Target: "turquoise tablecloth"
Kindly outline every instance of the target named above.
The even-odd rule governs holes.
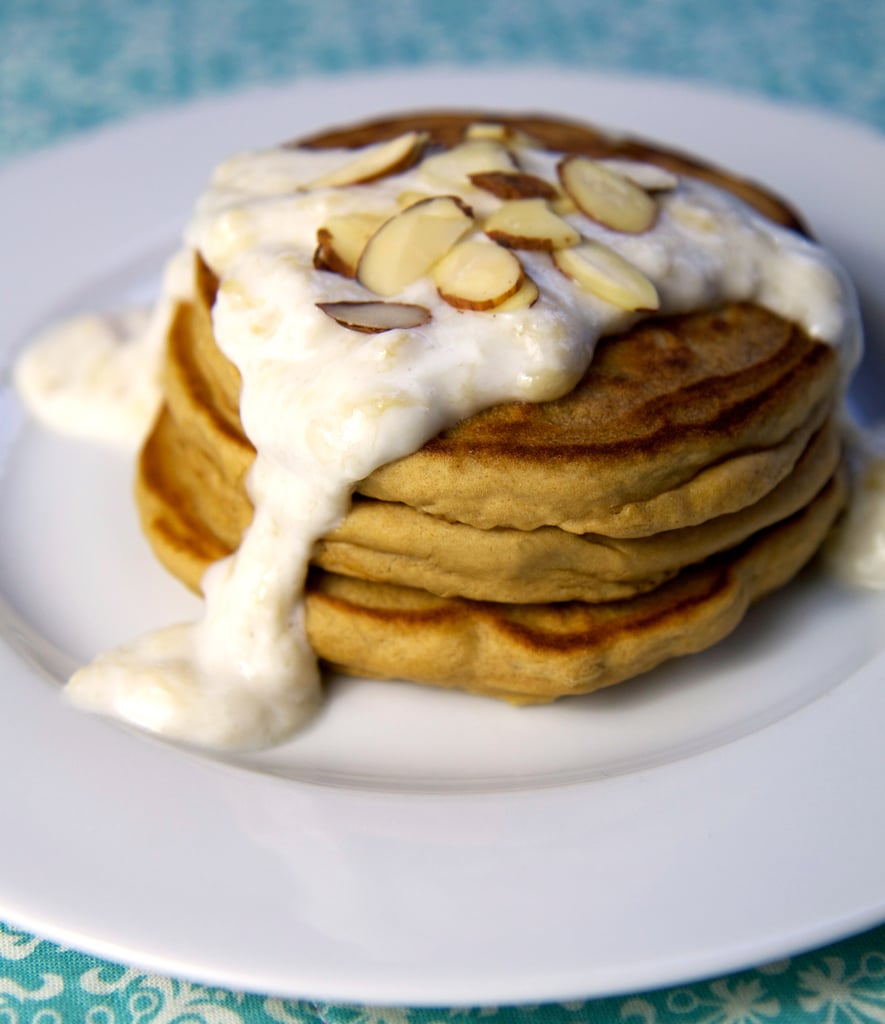
[[[885,130],[885,2],[875,0],[732,0],[727,5],[705,0],[439,0],[321,0],[265,0],[0,0],[0,160],[6,160],[110,121],[192,98],[260,83],[290,81],[308,73],[437,63],[483,65],[543,62],[584,68],[674,75],[767,96],[817,105]],[[292,1002],[217,990],[108,963],[0,925],[0,1024],[67,1022],[114,1024],[126,1022],[356,1022],[498,1018],[509,1022],[682,1021],[686,1024],[747,1024],[801,1019],[826,1024],[885,1022],[885,926],[812,953],[731,976],[658,992],[558,1005],[469,1010],[390,1010]]]

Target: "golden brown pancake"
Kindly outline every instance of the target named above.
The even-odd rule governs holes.
[[[525,530],[552,524],[574,533],[594,532],[613,537],[637,537],[693,525],[756,502],[788,475],[810,440],[830,413],[839,373],[833,348],[808,338],[799,328],[755,306],[732,305],[710,313],[649,320],[618,337],[602,341],[587,375],[569,395],[548,403],[508,403],[480,413],[438,436],[414,454],[387,465],[356,486],[362,495],[409,506],[483,529],[504,526]],[[188,444],[217,463],[223,479],[232,485],[225,497],[223,515],[237,531],[213,524],[232,547],[251,515],[242,484],[255,454],[235,416],[239,376],[212,341],[210,309],[216,283],[202,266],[198,299],[192,309],[182,309],[171,330],[166,373],[167,406]]]
[[[630,600],[598,604],[578,602],[517,605],[435,597],[427,592],[318,573],[308,593],[307,632],[313,647],[326,661],[348,674],[404,679],[500,697],[515,703],[528,703],[588,692],[623,681],[672,658],[704,650],[734,630],[751,604],[785,583],[814,555],[841,509],[844,495],[841,479],[836,477],[820,496],[794,516],[758,534],[739,548],[683,571],[665,585]]]
[[[424,513],[405,505],[357,498],[344,522],[318,543],[313,558],[314,565],[338,574],[420,588],[438,595],[504,602],[609,601],[630,597],[657,587],[686,566],[738,545],[755,533],[801,509],[827,485],[841,458],[838,428],[830,421],[815,435],[789,476],[755,504],[696,525],[638,538],[614,538],[596,534],[574,534],[552,526],[525,531],[508,528],[479,529]]]
[[[498,460],[487,452],[501,435],[510,451],[497,470],[505,478],[498,501],[512,517],[519,487],[528,488],[527,470],[548,480],[546,491],[540,484],[532,508],[558,501],[560,510],[574,498],[574,478],[593,477],[581,486],[598,488],[608,465],[625,480],[628,472],[600,445],[577,452],[574,439],[580,427],[573,394],[553,403],[504,405],[467,421],[369,480],[412,461],[420,465],[460,430],[473,440],[459,442],[467,449],[447,469],[449,506],[422,518],[418,510],[401,501],[361,502],[339,536],[359,541],[354,529],[374,514],[376,538],[387,535],[386,547],[364,538],[361,547],[374,554],[374,568],[350,566],[350,573],[412,585],[430,585],[430,579],[417,577],[414,562],[422,560],[420,533],[437,522],[437,533],[446,532],[445,550],[465,564],[492,566],[498,556],[505,568],[496,586],[492,568],[486,568],[487,589],[428,586],[433,591],[500,600],[560,600],[579,596],[585,600],[606,600],[640,591],[662,581],[686,561],[660,559],[667,546],[698,559],[741,540],[750,531],[794,510],[797,494],[812,495],[793,475],[801,460],[809,464],[808,443],[817,436],[828,407],[822,399],[805,421],[774,446],[741,448],[727,456],[722,450],[734,436],[732,408],[722,417],[729,427],[716,438],[708,416],[694,437],[708,438],[707,451],[713,464],[698,471],[683,446],[673,445],[673,428],[659,449],[639,453],[640,463],[635,472],[638,484],[648,489],[654,460],[663,464],[658,476],[674,463],[680,475],[695,470],[683,485],[626,506],[603,506],[588,530],[575,531],[573,523],[565,523],[566,531],[579,533],[570,547],[562,529],[501,529],[494,518],[488,527],[490,499],[471,504],[469,487],[480,481],[483,473],[493,480]],[[211,322],[207,305],[182,306],[170,332],[166,379],[168,402],[142,454],[137,492],[149,537],[164,530],[153,519],[163,517],[164,492],[177,493],[176,504],[204,529],[199,545],[207,557],[185,575],[193,587],[208,561],[233,551],[252,515],[244,483],[255,451],[213,397],[213,386],[199,359],[203,349],[221,358],[206,332]],[[595,550],[633,552],[634,571],[621,577],[621,587],[574,590],[587,558],[592,557],[591,544],[580,539],[590,531],[601,538]],[[621,368],[616,386],[650,392],[638,421],[643,424],[654,423],[647,405],[669,403],[684,420],[691,414],[689,388],[672,387],[664,370],[653,374],[654,386],[645,383],[638,365],[633,379]],[[744,386],[733,390],[739,415],[752,423],[772,424],[760,387],[769,380],[756,364],[742,375]],[[610,416],[598,420],[610,437],[615,403],[604,399],[612,387],[609,374],[592,369],[584,383],[583,406],[593,411],[596,391]],[[524,572],[531,551],[552,555],[554,538],[562,554],[552,559],[544,585]],[[831,424],[817,449],[825,447],[823,470],[818,466],[814,484],[818,488],[832,469],[838,447]],[[681,338],[676,329],[698,331],[695,318],[677,318],[669,328],[671,346]],[[571,591],[557,581],[556,565],[573,558]],[[527,436],[537,446],[546,445],[545,455],[532,462],[518,445]],[[721,365],[724,341],[714,332],[701,337]],[[605,351],[631,350],[640,329],[605,346]],[[789,361],[782,375],[794,400],[797,390],[793,365]],[[329,546],[321,546],[320,563],[342,572],[342,561],[329,562]],[[806,400],[819,397],[808,376],[801,377]],[[393,572],[390,556],[395,537],[402,575]],[[464,508],[463,516],[451,515],[452,491]],[[701,395],[701,414],[722,403]],[[499,422],[494,431],[478,429],[477,424],[495,417]],[[534,419],[541,418],[552,433],[529,430]],[[658,551],[657,561],[637,561],[640,551]],[[563,423],[573,440],[555,445]],[[637,544],[613,546],[613,539],[629,540],[635,533]],[[650,516],[656,514],[659,531],[648,530]],[[484,469],[471,472],[470,453]],[[379,572],[378,561],[387,557],[388,572]],[[557,484],[557,473],[568,478],[565,489]],[[428,469],[426,487],[433,486],[434,474]],[[744,523],[743,537],[734,532],[737,523]],[[569,461],[569,473],[561,473],[563,459]],[[588,422],[586,434],[590,437],[595,422]],[[422,484],[421,472],[414,472],[415,482]],[[535,577],[544,575],[536,560]],[[492,536],[498,555],[488,548]],[[792,329],[775,335],[793,337]],[[515,419],[518,428],[505,429]],[[701,527],[692,539],[691,527]]]
[[[545,403],[510,403],[487,410],[442,433],[416,453],[381,468],[356,487],[360,493],[386,501],[396,501],[478,527],[509,526],[524,530],[551,524],[576,533],[599,532],[609,536],[641,536],[697,523],[753,503],[785,477],[831,409],[839,369],[833,348],[809,339],[799,328],[755,306],[731,305],[712,312],[646,321],[622,335],[603,340],[583,381],[565,398]]]
[[[640,673],[666,659],[705,648],[733,629],[751,603],[788,580],[813,556],[844,502],[834,410],[840,380],[836,352],[780,317],[750,304],[731,304],[693,314],[648,319],[600,343],[588,372],[571,393],[548,403],[504,403],[454,425],[413,454],[381,468],[358,484],[353,509],[340,526],[317,544],[307,601],[308,635],[321,658],[346,672],[459,687],[523,702],[591,691]],[[235,550],[252,517],[247,477],[255,455],[238,418],[240,375],[215,344],[210,314],[219,282],[197,256],[195,301],[179,306],[168,336],[164,406],[140,458],[135,492],[144,530],[161,562],[195,591],[210,563]],[[445,146],[459,141],[472,120],[505,122],[559,151],[646,160],[729,188],[780,224],[799,226],[790,207],[763,189],[680,154],[569,122],[473,113],[394,119],[312,137],[306,145],[359,146],[420,127]]]

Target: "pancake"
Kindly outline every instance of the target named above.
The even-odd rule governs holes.
[[[646,672],[667,660],[704,650],[725,637],[737,626],[751,604],[788,582],[812,557],[831,528],[842,506],[845,488],[839,477],[798,514],[760,533],[735,550],[680,573],[671,582],[631,600],[597,604],[579,602],[515,605],[436,597],[425,592],[327,574],[315,575],[307,594],[307,631],[316,652],[337,669],[352,675],[410,680],[502,698],[517,704],[549,701],[564,696],[588,693]]]
[[[750,531],[794,510],[797,498],[812,496],[802,474],[793,475],[830,408],[825,399],[800,426],[773,448],[740,450],[694,475],[685,485],[636,505],[611,509],[591,524],[598,542],[584,541],[585,530],[569,542],[564,529],[489,527],[474,513],[474,524],[443,514],[425,515],[404,502],[360,502],[335,539],[320,546],[319,562],[336,571],[344,569],[342,544],[350,544],[350,574],[426,587],[436,592],[499,600],[606,600],[630,595],[660,583],[681,566],[742,540]],[[202,302],[181,307],[170,332],[166,379],[167,405],[141,456],[137,493],[147,536],[170,533],[155,520],[163,518],[164,490],[177,492],[175,503],[202,527],[201,556],[184,575],[193,587],[209,562],[235,549],[252,516],[245,483],[254,452],[230,412],[213,401],[213,384],[198,357],[200,351],[212,352],[206,333],[211,324],[206,291]],[[553,404],[502,406],[460,426],[470,436],[477,419],[518,415],[527,438],[526,415],[568,424],[574,437],[578,418],[570,396]],[[432,527],[439,547],[472,571],[485,564],[485,582],[472,583],[445,564],[437,570],[424,557]],[[830,473],[839,450],[831,424],[817,447],[822,453],[811,487],[822,485],[821,467]],[[632,567],[614,579],[593,568],[595,558],[618,551],[621,560],[632,559]],[[600,463],[583,468],[571,446],[557,453],[549,438],[534,432],[535,444],[548,443],[552,462],[565,458],[596,481]],[[664,510],[664,528],[655,532],[635,529],[637,517],[650,511]],[[761,419],[764,402],[751,403],[736,389],[740,415]],[[592,371],[585,380],[588,394],[607,389],[609,377]],[[633,344],[637,331],[606,346],[608,350]],[[632,382],[621,372],[618,382],[622,388],[642,381],[638,369]],[[443,436],[409,459],[418,460],[448,437]],[[720,343],[716,333],[706,339],[711,352]],[[788,388],[795,391],[791,367],[784,375]],[[354,568],[355,546],[363,550],[361,565]],[[677,394],[673,390],[664,398],[677,408]],[[675,558],[661,555],[666,549],[681,553]],[[516,489],[511,483],[500,502]],[[682,330],[690,318],[678,318]],[[231,366],[217,359],[209,365]],[[169,565],[168,549],[160,557]],[[630,547],[631,532],[639,535]],[[721,448],[708,444],[717,456]]]
[[[599,532],[608,536],[637,537],[698,523],[757,501],[788,474],[807,443],[831,409],[839,369],[833,348],[807,338],[797,327],[755,306],[733,305],[712,312],[648,321],[599,345],[588,373],[571,393],[552,403],[510,403],[492,408],[439,435],[416,453],[382,467],[357,486],[360,493],[386,501],[398,501],[437,515],[480,527],[507,526],[527,530],[550,524],[575,533]]]
[[[639,674],[669,659],[707,649],[733,630],[751,604],[787,582],[812,558],[842,510],[845,488],[839,471],[797,513],[751,535],[744,543],[685,568],[640,596],[597,603],[577,600],[513,603],[441,596],[419,588],[355,578],[314,568],[310,576],[306,605],[308,638],[318,655],[337,671],[358,676],[410,680],[502,698],[514,703],[533,703],[596,690]],[[156,552],[170,570],[196,589],[207,564],[227,553],[192,514],[188,501],[169,488],[156,491],[151,536]]]
[[[757,503],[699,525],[634,539],[609,538],[599,534],[575,535],[551,526],[526,532],[502,527],[484,531],[424,513],[407,506],[357,497],[345,521],[318,543],[312,563],[334,573],[428,590],[436,595],[508,602],[583,600],[606,601],[629,597],[660,585],[684,567],[739,544],[757,531],[799,510],[828,482],[841,457],[838,427],[830,420],[810,441],[791,474]],[[233,552],[248,521],[231,514],[242,506],[220,499],[230,491],[217,466],[193,447],[182,444],[169,413],[164,413],[143,453],[138,488],[147,531],[161,560],[194,590],[210,563]],[[190,468],[186,476],[179,472],[184,461]]]
[[[346,673],[460,688],[523,703],[589,692],[646,671],[665,660],[705,649],[733,630],[751,604],[788,581],[812,558],[845,503],[836,420],[842,375],[837,351],[776,314],[751,303],[732,302],[696,312],[642,318],[599,342],[588,371],[570,392],[548,402],[505,402],[460,421],[411,454],[388,463],[357,483],[349,515],[314,547],[306,601],[306,626],[311,646],[326,663]],[[199,253],[195,254],[195,299],[179,303],[169,331],[164,370],[164,405],[139,458],[135,495],[144,531],[162,564],[196,592],[208,566],[236,550],[253,517],[248,478],[256,455],[239,418],[240,374],[215,343],[212,316],[219,283]],[[778,223],[802,230],[788,204],[751,183],[672,151],[552,119],[510,118],[486,113],[399,118],[316,136],[302,143],[310,147],[365,145],[419,127],[444,146],[460,140],[471,121],[493,119],[563,152],[638,159],[706,179],[736,194]]]
[[[434,594],[504,602],[611,601],[630,597],[660,585],[684,567],[736,546],[755,533],[801,509],[827,485],[842,456],[838,428],[830,420],[808,444],[790,475],[755,504],[697,525],[639,538],[612,538],[597,534],[578,535],[550,526],[527,531],[504,528],[482,530],[415,510],[405,505],[357,498],[343,523],[317,543],[313,564],[339,574],[424,589]]]
[[[812,436],[830,414],[840,369],[832,347],[811,340],[792,324],[755,306],[733,305],[713,312],[645,321],[628,332],[602,342],[586,376],[570,394],[548,403],[507,403],[478,414],[438,436],[413,455],[386,465],[356,486],[359,494],[401,504],[483,529],[504,526],[526,531],[550,524],[578,534],[592,532],[611,537],[640,537],[697,524],[755,503],[788,476]],[[254,453],[235,414],[239,376],[213,343],[210,310],[217,284],[203,265],[197,267],[198,293],[193,308],[181,310],[171,329],[166,370],[167,405],[196,461],[204,455],[216,463],[221,478],[230,484],[210,526],[233,547],[250,516],[244,484]]]

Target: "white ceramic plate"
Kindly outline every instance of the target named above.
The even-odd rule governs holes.
[[[419,1004],[472,1004],[560,999],[622,992],[719,973],[820,943],[885,919],[885,804],[878,789],[885,774],[885,599],[841,589],[813,570],[758,610],[720,647],[607,693],[548,708],[517,710],[479,699],[397,684],[333,682],[327,710],[304,736],[269,754],[223,759],[191,753],[66,708],[57,687],[71,667],[106,645],[195,612],[194,602],[154,564],[138,532],[129,496],[128,458],[64,440],[26,425],[7,387],[0,406],[1,777],[0,914],[11,923],[115,960],[239,989],[342,1001]],[[764,179],[790,195],[853,272],[863,294],[872,350],[858,400],[872,416],[883,378],[876,361],[885,349],[884,141],[861,128],[815,114],[674,84],[552,72],[466,74],[454,71],[307,83],[174,110],[32,157],[0,174],[0,213],[5,245],[2,351],[5,363],[33,332],[61,314],[147,298],[213,163],[231,150],[275,141],[321,125],[399,108],[472,104],[565,112],[667,139]]]

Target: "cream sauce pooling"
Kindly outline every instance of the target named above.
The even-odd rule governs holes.
[[[222,280],[213,316],[217,343],[242,374],[241,414],[244,428],[258,451],[248,485],[256,516],[237,553],[210,568],[204,583],[207,604],[201,622],[168,630],[102,656],[74,676],[66,692],[80,706],[119,716],[165,735],[214,747],[258,747],[283,740],[310,716],[320,697],[320,677],[304,631],[303,585],[312,544],[346,514],[353,485],[380,465],[413,451],[452,422],[502,400],[551,400],[570,389],[585,372],[598,337],[623,329],[635,318],[577,288],[540,253],[519,253],[541,293],[535,306],[506,314],[462,312],[444,303],[426,277],[409,286],[395,299],[427,306],[433,318],[421,328],[365,336],[339,326],[316,307],[318,301],[371,298],[359,284],[312,267],[317,230],[331,215],[368,211],[391,216],[402,192],[437,194],[415,169],[368,186],[304,191],[303,185],[353,158],[351,151],[304,151],[288,149],[240,156],[220,166],[185,235],[188,245],[201,253]],[[816,246],[765,221],[742,204],[708,185],[682,178],[677,189],[661,199],[661,214],[654,228],[642,236],[617,235],[576,214],[567,216],[582,234],[602,240],[644,271],[658,287],[664,313],[699,309],[729,300],[753,300],[801,323],[813,335],[840,347],[846,372],[857,362],[860,335],[853,292],[844,275]],[[553,180],[556,156],[528,149],[520,154],[525,169]],[[480,216],[498,201],[466,185],[461,194]]]
[[[163,348],[176,300],[189,300],[193,291],[193,254],[186,248],[171,258],[165,268],[162,295],[152,311],[141,307],[102,315],[87,312],[52,326],[35,338],[14,366],[17,392],[34,415],[52,428],[80,437],[135,447],[144,439],[162,401],[160,374]]]
[[[885,424],[873,429],[864,429],[849,423],[844,430],[851,471],[851,499],[846,513],[838,527],[827,541],[825,552],[827,564],[836,577],[849,584],[870,589],[885,589]]]

